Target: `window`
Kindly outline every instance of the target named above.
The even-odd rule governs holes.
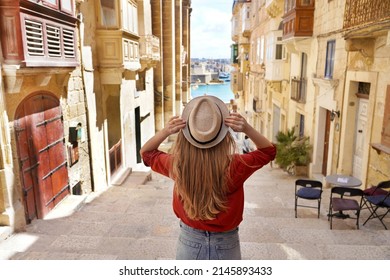
[[[301,114],[297,114],[299,115],[299,136],[300,138],[304,137],[305,120],[305,116]]]
[[[301,6],[308,6],[312,5],[312,0],[301,0]]]
[[[124,0],[126,1],[122,1],[122,24],[124,29],[132,33],[137,34],[138,34],[138,23],[137,6],[133,1],[129,0]]]
[[[106,27],[113,27],[117,26],[117,18],[116,1],[108,0],[100,0],[101,6],[101,24]]]
[[[281,37],[276,37],[271,33],[266,39],[267,48],[266,49],[266,55],[267,61],[281,60],[286,58],[285,48],[283,44],[281,43],[282,39]],[[275,37],[277,40],[275,43]]]
[[[73,0],[44,0],[42,1],[43,5],[44,5],[53,9],[59,10],[74,15]]]
[[[125,62],[133,62],[139,60],[139,46],[138,42],[126,39],[123,39],[123,58]]]
[[[285,14],[289,12],[291,10],[295,8],[295,1],[297,0],[285,0]]]
[[[43,0],[43,3],[46,5],[56,7],[58,6],[58,0]]]
[[[276,44],[276,51],[275,58],[276,60],[280,60],[283,59],[283,45],[281,44]]]
[[[261,37],[257,39],[257,47],[256,60],[257,64],[260,64],[264,62],[264,36],[261,36]]]
[[[73,5],[72,0],[61,0],[61,10],[65,12],[72,13],[73,15]]]
[[[233,64],[238,63],[238,58],[237,60],[238,52],[238,44],[235,44],[231,46],[231,60]]]
[[[335,51],[335,40],[333,40],[327,42],[326,56],[325,69],[325,78],[327,78],[332,79],[333,77],[334,59]]]
[[[286,50],[284,45],[280,43],[282,41],[282,37],[277,37],[276,52],[275,59],[278,60],[285,60],[286,58]]]

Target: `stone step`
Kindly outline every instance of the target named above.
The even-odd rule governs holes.
[[[121,186],[126,187],[136,186],[141,185],[145,185],[147,182],[152,180],[152,178],[151,171],[145,171],[147,172],[141,171],[133,171],[135,172],[131,172],[131,173],[121,185]]]

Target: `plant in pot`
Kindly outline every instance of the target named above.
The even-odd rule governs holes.
[[[279,131],[276,136],[277,144],[276,142],[277,152],[275,160],[279,167],[285,170],[290,174],[297,175],[308,175],[308,165],[310,161],[311,146],[309,141],[309,137],[300,137],[296,135],[294,127],[285,132]]]

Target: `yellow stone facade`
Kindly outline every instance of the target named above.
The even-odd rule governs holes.
[[[144,142],[163,126],[169,117],[178,113],[189,99],[189,69],[188,64],[190,52],[190,24],[191,2],[186,0],[154,1],[117,0],[111,1],[91,1],[75,0],[71,20],[75,22],[76,37],[77,63],[72,67],[47,67],[27,66],[13,58],[11,52],[6,53],[1,65],[0,120],[0,226],[7,226],[16,231],[22,230],[29,221],[25,215],[24,197],[14,127],[14,118],[16,110],[31,93],[44,92],[54,96],[58,99],[63,116],[64,132],[64,144],[69,147],[70,131],[76,126],[81,128],[81,138],[78,138],[78,160],[71,163],[70,155],[66,150],[68,178],[71,196],[76,186],[80,195],[105,190],[111,185],[120,184],[129,173],[143,167],[138,151]],[[10,3],[20,5],[9,0],[0,0],[0,13],[4,12]],[[10,44],[3,37],[1,44],[7,48]],[[25,3],[29,9],[34,9],[33,5],[45,5]],[[121,155],[113,159],[114,149]],[[112,160],[118,163],[114,172]],[[43,6],[40,10],[53,13]]]
[[[390,17],[389,9],[380,9],[381,1],[320,0],[316,1],[310,0],[255,0],[251,1],[234,1],[232,12],[232,38],[239,50],[248,44],[250,70],[243,68],[242,57],[238,57],[235,70],[246,74],[245,86],[242,92],[237,92],[238,102],[243,102],[241,112],[246,114],[258,130],[271,139],[275,140],[274,136],[279,131],[285,131],[292,127],[308,136],[313,147],[308,177],[324,180],[326,175],[337,173],[352,175],[361,179],[363,188],[373,185],[390,178],[389,147],[383,145],[384,111],[386,104],[386,92],[389,84],[390,28],[386,20]],[[281,37],[279,50],[282,50],[281,61],[277,61],[273,55],[274,38],[271,34]],[[249,31],[239,28],[235,30],[235,26],[243,27],[246,12],[250,13],[251,27]],[[276,67],[280,67],[279,75],[275,75]],[[297,88],[306,90],[304,96]],[[254,109],[253,100],[257,103]],[[374,14],[376,18],[368,18]]]

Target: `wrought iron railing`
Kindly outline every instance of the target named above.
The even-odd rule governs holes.
[[[355,27],[363,25],[388,19],[390,19],[390,0],[346,0],[344,18],[344,23],[343,25],[344,29]]]
[[[291,80],[291,99],[296,101],[300,103],[305,103],[306,101],[306,80],[303,78],[294,78],[292,79]]]

